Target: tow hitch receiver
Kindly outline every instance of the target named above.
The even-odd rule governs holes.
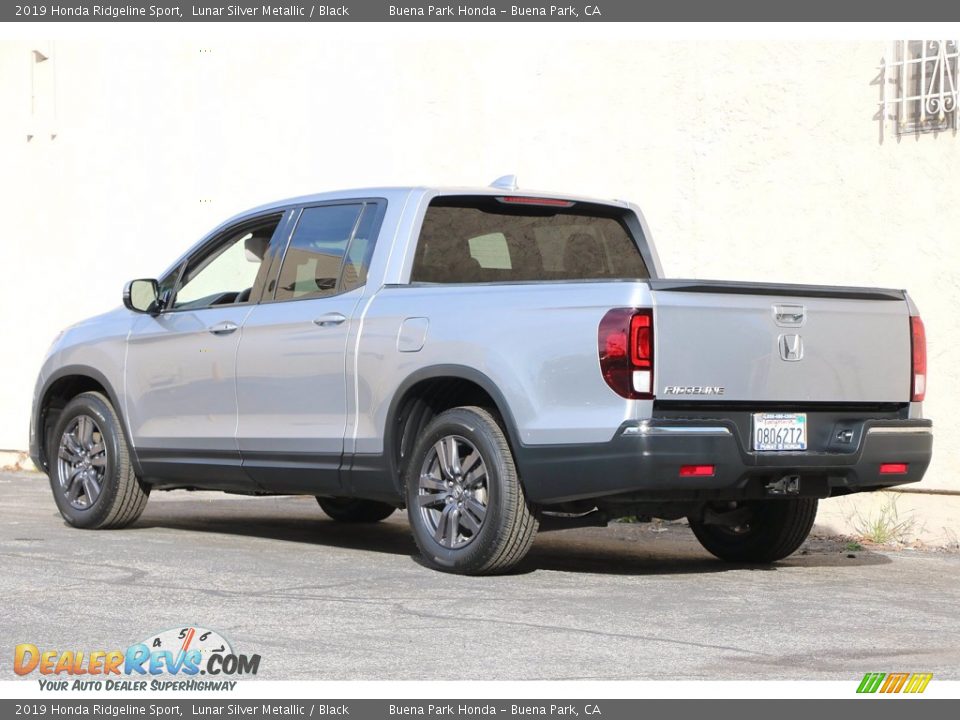
[[[765,488],[768,495],[778,496],[785,495],[799,495],[800,487],[800,475],[787,475],[774,482],[767,484]]]

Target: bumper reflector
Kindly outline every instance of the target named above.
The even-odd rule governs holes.
[[[907,463],[882,463],[880,466],[880,474],[906,474],[909,466]]]
[[[715,471],[715,465],[681,465],[679,473],[679,477],[704,477],[713,476]]]

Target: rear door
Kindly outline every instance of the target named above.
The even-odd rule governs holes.
[[[261,304],[254,308],[245,321],[237,358],[238,444],[245,469],[260,486],[279,492],[336,493],[340,488],[340,471],[348,409],[346,363],[348,338],[353,330],[353,320],[363,289],[385,203],[377,200],[351,200],[302,208],[283,256],[276,279],[271,281]]]

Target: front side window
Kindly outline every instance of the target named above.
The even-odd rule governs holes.
[[[516,282],[604,279],[647,279],[649,274],[638,247],[625,222],[625,210],[609,206],[577,202],[554,205],[538,205],[534,199],[517,199],[482,196],[450,196],[433,199],[425,215],[414,259],[411,281],[438,283]]]
[[[179,285],[172,309],[196,309],[224,304],[249,302],[254,287],[263,282],[268,263],[264,262],[273,235],[280,221],[280,215],[245,225],[235,230],[228,232],[224,240],[212,250],[189,263]]]
[[[275,299],[280,300],[325,297],[348,291],[364,285],[375,238],[374,234],[377,205],[373,203],[351,203],[307,208],[303,210],[284,257],[279,276]]]

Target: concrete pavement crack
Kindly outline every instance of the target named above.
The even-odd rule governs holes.
[[[692,647],[704,649],[724,650],[748,655],[767,656],[768,654],[737,647],[671,639],[661,637],[610,632],[566,626],[524,622],[515,620],[493,619],[462,615],[452,616],[433,613],[420,613],[402,606],[396,606],[402,613],[422,619],[455,621],[461,623],[466,621],[499,624],[554,632],[587,634],[602,637],[623,639]]]
[[[0,557],[20,558],[35,561],[39,561],[53,563],[61,565],[80,565],[89,567],[102,568],[118,571],[129,576],[121,579],[112,579],[111,582],[133,582],[147,575],[147,571],[135,568],[101,562],[92,562],[77,560],[72,558],[66,563],[63,557],[45,557],[39,554],[28,554],[0,552]],[[94,581],[104,582],[100,578]],[[87,580],[87,578],[77,578]]]

